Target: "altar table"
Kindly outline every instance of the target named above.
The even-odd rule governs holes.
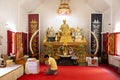
[[[15,65],[11,66],[2,68],[0,68],[0,80],[16,80],[24,74],[24,70],[23,65]]]

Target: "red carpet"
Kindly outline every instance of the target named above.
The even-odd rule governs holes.
[[[33,74],[25,75],[19,78],[18,80],[120,80],[120,76],[114,68],[101,66],[97,67],[93,67],[81,66],[58,66],[59,70],[58,69],[58,74],[56,75],[45,75],[43,71],[44,71],[44,65],[40,65],[40,73],[38,74]],[[113,69],[112,71],[110,70]]]

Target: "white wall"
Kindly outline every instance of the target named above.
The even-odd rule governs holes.
[[[20,12],[19,9],[20,11],[19,7],[20,9],[18,2],[18,0],[0,0],[0,35],[3,36],[2,41],[2,45],[0,45],[0,54],[3,53],[5,53],[6,55],[7,51],[7,30],[11,30],[15,31],[12,29],[10,28],[12,27],[14,26],[7,25],[7,23],[10,23],[16,25],[14,27],[15,27],[17,31],[25,31],[23,32],[27,31],[26,28],[26,24],[27,24],[25,19],[27,18],[25,16],[28,14],[24,15],[20,13],[24,13],[24,11]],[[20,21],[19,19],[20,17]],[[9,28],[7,27],[11,27]],[[26,23],[23,23],[24,22]]]
[[[112,32],[112,26],[111,13],[111,8],[109,9],[103,13],[103,18],[102,23],[103,21],[102,25],[103,27],[102,28],[102,32],[105,32],[103,33],[108,32]]]
[[[18,7],[18,2],[15,0],[10,0],[12,1],[6,0],[0,0],[0,29],[1,27],[0,31],[0,35],[3,36],[2,43],[2,45],[0,45],[1,46],[3,47],[0,49],[1,51],[2,49],[1,53],[5,53],[6,55],[7,51],[7,30],[10,29],[5,26],[7,26],[7,22],[9,22],[15,24],[17,27],[18,23],[18,9],[17,5]]]
[[[24,10],[19,4],[18,17],[18,24],[17,31],[22,32],[28,32],[28,14],[26,10],[25,12],[25,8]]]
[[[119,6],[120,0],[112,0],[112,24],[113,28],[112,26],[112,32],[116,31],[115,30],[116,25],[118,25],[119,32],[120,32],[120,28],[119,30],[120,26],[120,4]],[[118,31],[117,30],[117,32],[118,32]]]

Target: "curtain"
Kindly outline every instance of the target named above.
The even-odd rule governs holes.
[[[115,55],[120,56],[120,33],[114,33],[115,35]]]
[[[120,33],[110,33],[108,39],[108,53],[111,55],[115,55],[120,56]]]
[[[27,33],[23,33],[22,31],[22,39],[23,49],[23,53],[27,55],[28,52],[27,47],[27,36],[28,38]]]
[[[13,32],[13,39],[12,37],[13,41],[13,51],[11,51],[15,54],[16,54],[16,50],[17,52],[16,47],[16,34],[17,33]]]
[[[103,63],[108,64],[108,37],[109,33],[103,33],[102,36],[102,40],[103,38],[102,43],[102,48],[101,61]]]
[[[7,31],[7,53],[9,57],[10,53],[12,53],[12,31],[8,30]]]
[[[106,54],[108,53],[108,37],[109,33],[103,33],[102,36],[103,36],[103,40],[102,44],[103,46],[103,51],[102,52]]]

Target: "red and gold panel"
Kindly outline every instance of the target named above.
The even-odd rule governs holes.
[[[18,50],[19,51],[20,46],[21,48],[22,40],[22,33],[18,32],[16,34],[16,54]]]
[[[29,43],[30,41],[30,40],[35,31],[39,29],[39,14],[29,14],[28,17],[28,31],[29,29],[28,33],[29,37]],[[37,54],[39,53],[39,33],[33,38],[32,43],[32,48],[34,53]]]
[[[115,33],[115,55],[118,55],[119,57],[120,53],[120,33]]]
[[[16,34],[17,33],[13,32],[13,52],[15,55],[17,51],[17,47],[16,49],[17,45]]]
[[[104,33],[102,34],[103,38],[103,51],[104,53],[108,53],[108,37],[109,33]]]
[[[27,54],[28,50],[27,49],[27,33],[23,33],[22,31],[22,37],[23,49],[23,53],[26,54]]]
[[[114,33],[110,33],[108,39],[108,53],[112,55],[115,55],[115,48],[114,45],[115,47],[115,42]]]

